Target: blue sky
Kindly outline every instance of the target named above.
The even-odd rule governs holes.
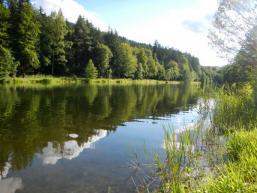
[[[143,20],[144,18],[148,18],[157,15],[162,12],[166,12],[170,10],[170,8],[180,8],[188,6],[189,1],[192,6],[194,1],[183,0],[177,1],[179,0],[151,0],[153,1],[145,0],[79,0],[78,2],[88,9],[98,14],[101,19],[107,24],[111,26],[124,25],[133,23],[136,20]]]
[[[225,63],[222,59],[218,58],[214,50],[209,45],[208,36],[208,30],[211,26],[212,17],[217,9],[217,0],[33,0],[36,7],[42,6],[47,13],[61,9],[67,20],[75,22],[78,16],[81,15],[93,22],[96,26],[103,30],[107,30],[110,27],[117,30],[119,34],[133,40],[148,43],[153,43],[156,39],[163,45],[176,48],[182,51],[190,53],[200,58],[201,64],[207,66],[224,65]]]

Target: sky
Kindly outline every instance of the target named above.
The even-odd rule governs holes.
[[[227,64],[224,60],[218,57],[216,53],[209,44],[209,41],[207,37],[209,28],[211,27],[213,16],[218,6],[217,0],[32,0],[33,4],[37,7],[42,7],[45,11],[47,13],[61,9],[66,19],[72,22],[76,22],[78,16],[81,15],[88,19],[96,26],[102,30],[106,31],[108,27],[117,30],[118,34],[132,40],[144,43],[149,43],[153,44],[156,40],[164,46],[171,47],[190,53],[200,59],[201,65],[208,66],[221,66]]]

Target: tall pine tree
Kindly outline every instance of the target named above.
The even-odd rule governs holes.
[[[91,55],[91,51],[93,50],[92,43],[92,39],[91,35],[89,22],[85,20],[82,16],[79,16],[79,17],[74,27],[73,40],[73,45],[72,49],[74,54],[74,62],[73,60],[74,66],[74,70],[77,74],[81,74],[79,73],[83,72],[84,64],[88,62]]]
[[[53,36],[51,33],[53,25],[53,23],[52,18],[43,13],[44,12],[40,9],[38,16],[38,20],[40,21],[40,29],[41,33],[40,34],[40,38],[39,53],[40,67],[39,71],[42,73],[47,74],[51,74],[51,59],[53,50],[52,49],[53,40]]]
[[[67,62],[65,50],[66,46],[65,39],[65,37],[67,33],[67,28],[66,23],[63,16],[61,11],[57,12],[59,13],[52,13],[51,16],[52,20],[51,33],[52,44],[51,45],[52,49],[52,53],[51,64],[52,68],[51,70],[53,75],[62,75],[66,73],[67,72],[67,68],[66,64]]]
[[[10,14],[9,10],[8,10],[4,1],[0,1],[0,78],[5,77],[9,75],[15,75],[16,73],[16,64],[14,63],[14,59],[11,53],[11,51],[9,47],[9,36],[8,34],[9,24],[8,22]]]
[[[39,37],[39,24],[37,21],[35,12],[32,6],[29,1],[23,0],[19,0],[18,4],[13,0],[10,2],[11,20],[11,28],[12,49],[13,49],[15,58],[19,61],[20,65],[19,64],[18,68],[21,74],[29,73],[33,73],[35,68],[36,70],[39,66],[39,62],[37,50],[38,43]]]

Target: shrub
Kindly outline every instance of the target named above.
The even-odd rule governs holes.
[[[92,60],[89,60],[89,61],[86,67],[85,72],[86,78],[90,79],[94,79],[97,78],[98,74],[97,68],[95,66]]]

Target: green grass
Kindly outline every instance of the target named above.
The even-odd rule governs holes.
[[[227,147],[229,162],[216,168],[216,172],[208,179],[207,183],[200,188],[195,192],[208,193],[235,193],[239,192],[246,193],[253,193],[257,192],[257,131],[256,129],[252,131],[241,131],[233,133],[230,137],[227,144]]]
[[[190,187],[190,181],[188,176],[190,176],[191,170],[192,164],[191,166],[192,152],[192,142],[190,133],[191,132],[187,131],[181,135],[177,138],[176,134],[172,133],[166,132],[165,137],[165,146],[164,144],[165,149],[166,157],[164,162],[161,161],[157,155],[156,160],[157,170],[161,181],[161,185],[158,192],[164,193],[168,192],[173,193],[183,192]]]
[[[24,78],[21,77],[7,78],[1,81],[5,84],[18,85],[26,86],[27,85],[60,85],[73,84],[77,84],[82,82],[82,79],[73,78],[63,77],[58,77],[48,76],[39,75],[35,76],[27,76]]]
[[[179,84],[182,82],[176,81],[171,81],[151,80],[142,80],[122,79],[105,79],[101,78],[97,79],[91,79],[72,77],[57,77],[40,75],[36,75],[34,76],[26,76],[25,78],[21,77],[8,78],[4,79],[1,80],[0,83],[19,86],[19,85],[23,86],[40,85],[61,85],[82,84],[103,85],[149,85],[168,84]],[[199,83],[194,83],[197,84]]]
[[[142,80],[124,79],[90,79],[92,80],[87,80],[88,83],[93,84],[99,84],[118,85],[141,85],[139,84],[145,85],[168,84],[179,84],[182,82],[176,81],[170,81],[152,80],[148,80],[146,79]]]
[[[225,89],[218,91],[216,102],[216,106],[213,115],[213,125],[220,133],[225,134],[231,132],[236,131],[242,128],[249,130],[253,128],[257,127],[257,111],[255,102],[254,97],[254,91],[250,85],[246,85],[240,88],[232,89]]]

